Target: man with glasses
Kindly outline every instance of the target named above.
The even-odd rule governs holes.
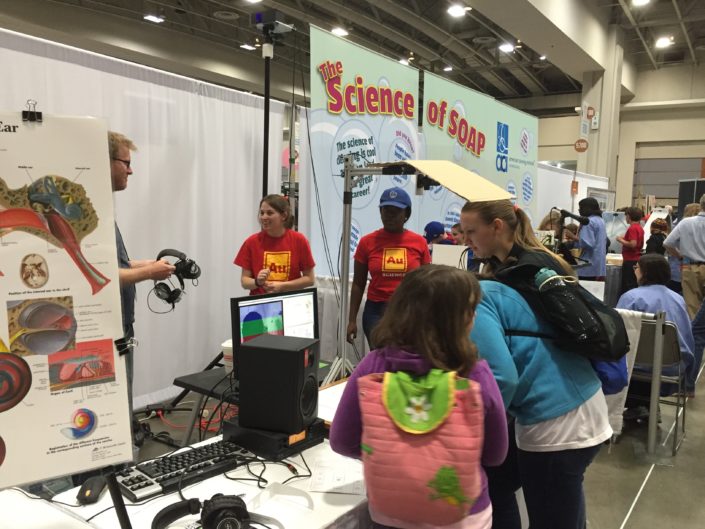
[[[134,337],[134,312],[136,289],[135,284],[142,281],[168,279],[176,268],[165,260],[134,260],[129,258],[119,229],[116,222],[116,241],[118,258],[120,290],[122,307],[123,337],[118,348],[120,354],[126,355],[126,361],[129,407],[132,414],[132,391],[134,367],[132,338]],[[128,177],[133,173],[131,166],[131,151],[137,151],[136,147],[132,140],[121,134],[110,131],[109,136],[109,148],[112,185],[113,192],[121,191],[127,188]]]

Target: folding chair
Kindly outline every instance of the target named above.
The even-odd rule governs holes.
[[[633,372],[630,379],[651,382],[651,403],[649,415],[649,434],[648,453],[653,454],[655,450],[655,443],[657,423],[658,403],[676,406],[676,413],[672,453],[674,457],[685,435],[686,403],[685,388],[685,368],[682,361],[677,329],[674,323],[663,321],[664,316],[661,312],[656,319],[643,319]],[[669,383],[677,386],[677,392],[673,395],[666,397],[660,397],[662,383]],[[657,354],[660,345],[663,354]],[[679,441],[679,415],[681,435]],[[661,336],[656,333],[660,328]],[[661,374],[654,377],[654,373]]]

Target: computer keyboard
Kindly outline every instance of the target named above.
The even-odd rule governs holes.
[[[254,454],[233,443],[223,440],[149,461],[119,471],[116,475],[122,494],[132,502],[138,502],[159,495],[170,493],[178,490],[180,481],[182,487],[197,482],[233,469],[240,464],[256,458]]]

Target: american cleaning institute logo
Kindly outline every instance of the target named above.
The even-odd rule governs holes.
[[[508,172],[509,135],[509,125],[501,122],[497,122],[497,144],[496,149],[497,153],[496,158],[496,171],[505,173]]]

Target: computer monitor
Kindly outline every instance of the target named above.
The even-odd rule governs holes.
[[[238,357],[240,346],[244,343],[263,334],[269,334],[308,338],[319,338],[318,323],[317,292],[315,288],[280,293],[231,298],[231,312],[234,376],[238,378]]]

